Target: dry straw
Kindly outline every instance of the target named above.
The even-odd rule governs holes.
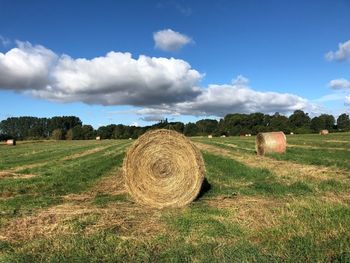
[[[7,145],[14,146],[16,145],[16,140],[12,139],[8,140],[6,142]]]
[[[284,153],[286,150],[286,137],[284,133],[282,132],[270,132],[266,133],[259,133],[256,138],[256,151],[258,155],[263,155],[266,153],[275,152],[280,153]]]
[[[321,135],[325,135],[329,134],[329,131],[327,130],[322,130],[318,133]]]
[[[160,129],[150,131],[141,136],[129,149],[124,160],[123,167],[123,171],[127,188],[131,196],[139,203],[157,208],[172,207],[181,207],[186,205],[193,201],[199,193],[204,179],[205,167],[200,151],[183,135],[171,130]]]

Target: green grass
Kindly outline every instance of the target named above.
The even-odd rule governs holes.
[[[278,160],[284,160],[302,164],[320,165],[350,170],[350,133],[336,133],[323,136],[317,134],[307,135],[299,135],[287,136],[287,144],[300,145],[300,147],[288,147],[285,154],[268,154],[268,156]],[[246,153],[255,155],[255,137],[245,137],[241,138],[236,136],[237,137],[218,138],[214,138],[210,140],[206,138],[195,138],[194,141],[202,142],[208,144],[224,148],[237,153]],[[304,146],[319,147],[315,149],[302,147]]]
[[[298,171],[293,171],[292,176],[282,176],[274,170],[258,167],[250,167],[237,160],[203,151],[206,168],[206,178],[211,188],[186,208],[155,210],[140,207],[126,194],[93,189],[117,167],[121,167],[128,141],[96,141],[28,143],[8,148],[0,148],[1,165],[0,170],[39,162],[43,165],[26,169],[20,172],[38,175],[29,179],[0,178],[0,262],[350,262],[350,184],[347,172],[340,171],[331,178],[304,178],[298,175]],[[346,147],[346,143],[328,142],[323,140],[349,140],[350,134],[333,134],[329,136],[303,135],[287,136],[293,143],[303,145],[305,140],[310,146],[325,147],[317,150],[319,154],[310,149],[293,147],[284,155],[271,155],[272,158],[304,164],[310,164],[349,169],[345,151],[328,148]],[[84,209],[61,220],[51,222],[59,229],[51,234],[44,232],[34,238],[23,236],[14,240],[1,238],[8,224],[37,215],[49,208],[73,204]],[[230,138],[197,138],[195,140],[226,149],[236,155],[245,154],[253,157],[254,138]],[[107,146],[103,150],[70,160],[62,161],[67,156],[101,146]],[[39,228],[50,222],[32,219],[25,224],[18,225],[23,230],[33,224]],[[90,192],[90,199],[67,201],[64,197],[70,194],[83,195]]]

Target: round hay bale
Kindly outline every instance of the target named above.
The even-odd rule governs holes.
[[[329,134],[329,131],[325,129],[326,130],[322,130],[318,133],[321,135],[325,135]]]
[[[285,153],[286,149],[286,137],[284,133],[282,132],[270,132],[266,133],[259,133],[256,137],[256,151],[258,155],[263,155],[266,153],[274,152],[281,153]]]
[[[205,168],[201,153],[185,136],[177,132],[170,130],[160,129],[147,132],[140,137],[129,149],[124,160],[123,167],[123,172],[125,179],[127,189],[130,194],[138,203],[158,208],[171,207],[181,207],[186,205],[193,201],[199,193],[204,179]]]
[[[213,136],[212,135],[208,135],[208,138],[213,138]]]
[[[16,144],[16,140],[12,139],[10,139],[6,141],[6,144],[10,146],[15,146]]]

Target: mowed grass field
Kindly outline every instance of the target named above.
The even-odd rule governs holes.
[[[133,142],[128,140],[35,142],[19,143],[16,147],[0,146],[0,262],[350,262],[350,133],[323,135],[299,135],[287,136],[288,146],[286,155],[273,154],[263,157],[257,157],[254,151],[255,137],[193,138],[193,142],[201,149],[206,164],[206,177],[209,184],[199,198],[186,208],[157,210],[143,207],[135,204],[125,191],[121,168],[126,149]]]

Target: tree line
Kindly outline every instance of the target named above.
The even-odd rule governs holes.
[[[261,113],[243,114],[238,113],[228,114],[223,118],[219,120],[211,119],[203,119],[194,123],[170,122],[164,120],[151,126],[139,127],[120,124],[112,124],[100,127],[96,130],[90,125],[83,124],[81,120],[75,116],[60,116],[49,118],[25,117],[12,117],[0,122],[0,140],[12,139],[25,140],[47,139],[64,140],[81,140],[94,139],[97,135],[102,139],[126,139],[131,138],[135,139],[150,129],[162,128],[175,130],[188,136],[205,136],[209,135],[218,136],[235,136],[243,134],[256,134],[260,132],[278,131],[282,131],[288,134],[292,132],[296,134],[317,133],[322,129],[326,129],[332,132],[350,131],[350,120],[348,114],[342,114],[335,120],[334,116],[327,114],[322,114],[311,119],[308,114],[301,110],[297,110],[288,117],[277,113],[270,115]]]

